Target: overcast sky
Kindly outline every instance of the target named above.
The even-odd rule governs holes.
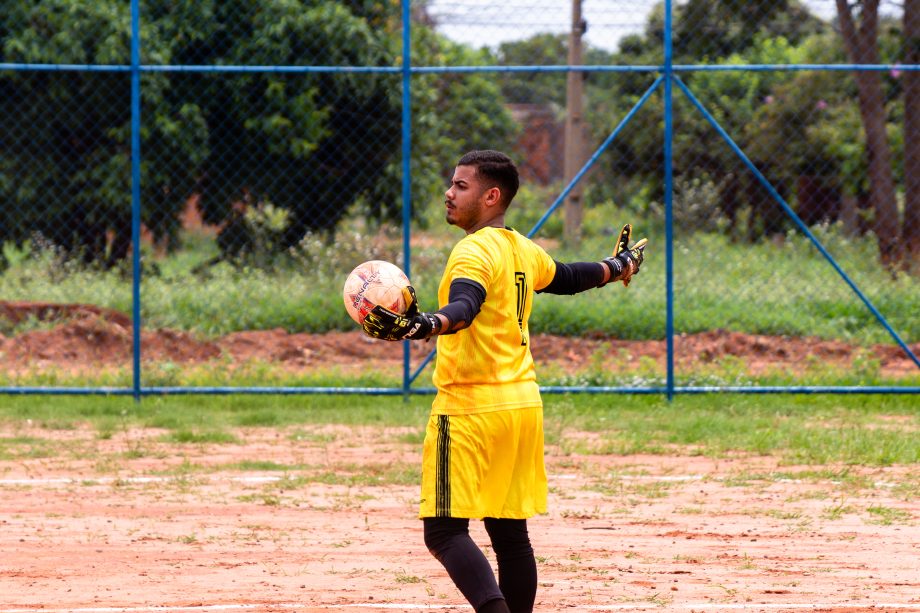
[[[568,33],[571,21],[571,0],[507,0],[500,2],[493,0],[429,0],[429,12],[437,21],[439,30],[451,39],[478,47],[483,46],[495,47],[501,42],[525,39],[539,32]],[[588,23],[588,30],[584,38],[587,45],[616,52],[618,41],[625,35],[643,31],[649,14],[659,0],[582,0],[583,15]],[[817,16],[829,20],[836,16],[835,0],[805,0],[804,4]],[[902,8],[894,0],[882,0],[882,11],[887,14],[901,15]]]

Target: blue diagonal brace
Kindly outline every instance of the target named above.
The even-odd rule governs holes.
[[[880,312],[843,270],[831,255],[784,199],[712,115],[694,95],[678,76],[674,76],[673,80],[689,100],[700,112],[741,160],[751,171],[757,179],[821,253],[838,274],[871,312],[914,363],[920,369],[920,361]]]
[[[599,158],[602,153],[607,150],[612,143],[625,127],[664,81],[664,76],[659,76],[646,91],[610,134],[587,161],[544,214],[526,235],[529,239],[540,229]],[[409,383],[414,381],[435,356],[437,349],[433,349],[425,358],[409,379]]]
[[[573,178],[534,226],[526,235],[529,239],[534,236],[564,201],[575,187],[596,162],[602,153],[606,151],[620,133],[630,122],[636,114],[645,104],[650,97],[658,88],[664,80],[664,76],[659,76],[632,108],[623,118],[612,132],[598,148],[581,169]]]

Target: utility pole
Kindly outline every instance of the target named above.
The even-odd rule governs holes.
[[[567,108],[564,137],[564,181],[567,186],[584,164],[583,144],[584,136],[583,109],[583,96],[584,72],[570,70],[567,74]],[[580,241],[583,212],[582,182],[578,183],[568,195],[565,203],[564,238],[567,245],[574,246]],[[572,0],[572,25],[569,38],[568,61],[569,66],[579,66],[583,65],[582,54],[582,38],[588,26],[582,16],[582,0]]]

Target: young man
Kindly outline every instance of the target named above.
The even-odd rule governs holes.
[[[643,261],[644,240],[629,248],[629,225],[624,227],[616,254],[600,262],[558,263],[533,242],[504,225],[504,215],[519,187],[518,169],[504,153],[486,150],[469,152],[460,159],[445,197],[447,222],[467,232],[450,254],[438,291],[440,310],[433,313],[419,312],[413,288],[407,288],[408,313],[401,315],[378,306],[368,315],[362,327],[369,335],[386,340],[425,339],[437,335],[438,355],[433,379],[437,390],[424,440],[420,512],[426,546],[445,567],[452,580],[477,612],[531,612],[537,589],[536,565],[525,519],[546,511],[547,483],[544,464],[542,403],[530,351],[528,325],[534,292],[572,294],[620,280],[627,284]],[[468,526],[470,518],[483,519],[497,559],[498,581],[482,552],[469,536]]]

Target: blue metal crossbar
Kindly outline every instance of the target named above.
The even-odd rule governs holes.
[[[57,72],[131,72],[136,70],[145,73],[170,72],[221,73],[281,73],[296,74],[319,73],[360,73],[401,74],[407,71],[403,67],[381,66],[345,66],[323,65],[298,66],[244,65],[166,65],[144,64],[133,65],[55,64],[0,63],[0,71]],[[571,72],[662,73],[667,69],[662,65],[542,65],[440,66],[411,66],[407,68],[410,74],[483,73],[558,73]],[[804,71],[867,72],[887,72],[895,69],[904,72],[920,71],[920,65],[868,64],[747,64],[695,65],[672,65],[671,72],[718,72],[735,71],[758,72]]]

